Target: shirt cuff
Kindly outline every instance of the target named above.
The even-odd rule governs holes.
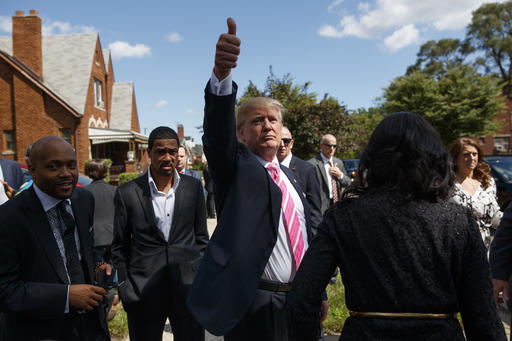
[[[70,287],[68,284],[67,288],[67,292],[66,303],[64,312],[65,314],[69,313],[69,287]]]
[[[212,75],[210,79],[210,92],[213,94],[218,96],[222,96],[231,95],[233,91],[232,90],[232,78],[231,73],[225,78],[221,81],[219,81],[212,70]]]

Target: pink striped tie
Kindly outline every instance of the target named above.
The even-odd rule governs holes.
[[[287,230],[295,261],[296,268],[297,270],[304,254],[304,244],[298,216],[293,200],[287,189],[285,182],[281,180],[278,166],[274,163],[269,163],[267,167],[271,174],[273,181],[280,187],[282,194],[282,210],[284,214],[284,224]]]

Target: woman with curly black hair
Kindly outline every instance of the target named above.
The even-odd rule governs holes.
[[[494,180],[490,175],[490,168],[488,164],[483,161],[483,154],[477,143],[471,139],[467,138],[459,138],[450,146],[450,153],[454,162],[454,170],[456,174],[456,181],[450,195],[452,201],[469,208],[474,213],[486,249],[489,251],[491,240],[491,230],[495,230],[498,226],[502,215],[502,213],[496,199],[496,194],[497,190]]]
[[[367,147],[361,156],[357,183],[346,191],[342,200],[326,211],[316,239],[312,241],[295,277],[287,301],[290,340],[317,340],[321,297],[335,267],[339,266],[345,288],[346,304],[351,314],[344,324],[340,340],[453,340],[506,340],[505,334],[494,301],[486,254],[473,214],[464,207],[447,201],[455,176],[452,169],[451,158],[442,145],[436,132],[426,120],[413,113],[396,113],[386,117],[373,132]],[[457,312],[462,314],[465,336],[456,317]]]

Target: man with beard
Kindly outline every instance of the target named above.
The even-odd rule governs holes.
[[[94,241],[93,228],[94,199],[88,190],[75,188],[78,178],[77,157],[71,145],[59,137],[49,136],[35,142],[30,156],[29,169],[35,184],[0,207],[0,310],[5,313],[4,340],[96,340],[110,340],[103,309],[97,309],[107,291],[94,285],[95,273],[102,270],[111,273],[111,265],[104,264],[92,247]]]
[[[112,257],[119,274],[120,287],[119,294],[128,317],[130,340],[161,340],[166,319],[169,317],[175,341],[204,340],[204,330],[190,313],[185,304],[185,299],[189,286],[193,280],[196,268],[206,247],[208,240],[202,184],[198,180],[188,176],[180,176],[176,170],[179,142],[176,132],[169,127],[157,127],[150,133],[148,141],[148,151],[151,161],[149,170],[136,179],[120,186],[116,191],[115,202],[114,237],[112,248]]]

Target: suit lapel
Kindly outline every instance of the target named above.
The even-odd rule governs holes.
[[[156,223],[156,219],[152,202],[151,191],[149,185],[147,172],[142,175],[136,179],[137,186],[136,187],[136,196],[139,198],[141,205],[146,217],[148,218],[148,223],[150,227],[154,229],[159,236],[165,241],[164,235],[158,227]]]
[[[185,194],[186,189],[185,188],[185,182],[182,177],[178,186],[176,189],[175,196],[175,201],[174,205],[172,221],[170,230],[170,234],[167,242],[171,242],[173,234],[174,234],[176,229],[178,216],[182,206]]]
[[[316,157],[317,163],[316,167],[317,166],[319,170],[325,185],[329,186],[328,185],[328,179],[326,171],[324,165],[323,161],[320,155],[317,155]]]
[[[62,257],[61,255],[51,227],[48,221],[48,219],[36,194],[32,186],[26,192],[24,205],[24,209],[26,213],[26,219],[40,241],[43,250],[47,256],[50,263],[60,279],[64,283],[69,283]]]
[[[93,283],[94,276],[93,271],[92,247],[90,239],[89,228],[92,228],[89,225],[89,221],[88,210],[80,209],[83,204],[79,202],[76,190],[71,197],[71,203],[74,217],[77,228],[80,241],[81,252],[81,257],[85,260],[87,267],[87,271],[90,283]]]

